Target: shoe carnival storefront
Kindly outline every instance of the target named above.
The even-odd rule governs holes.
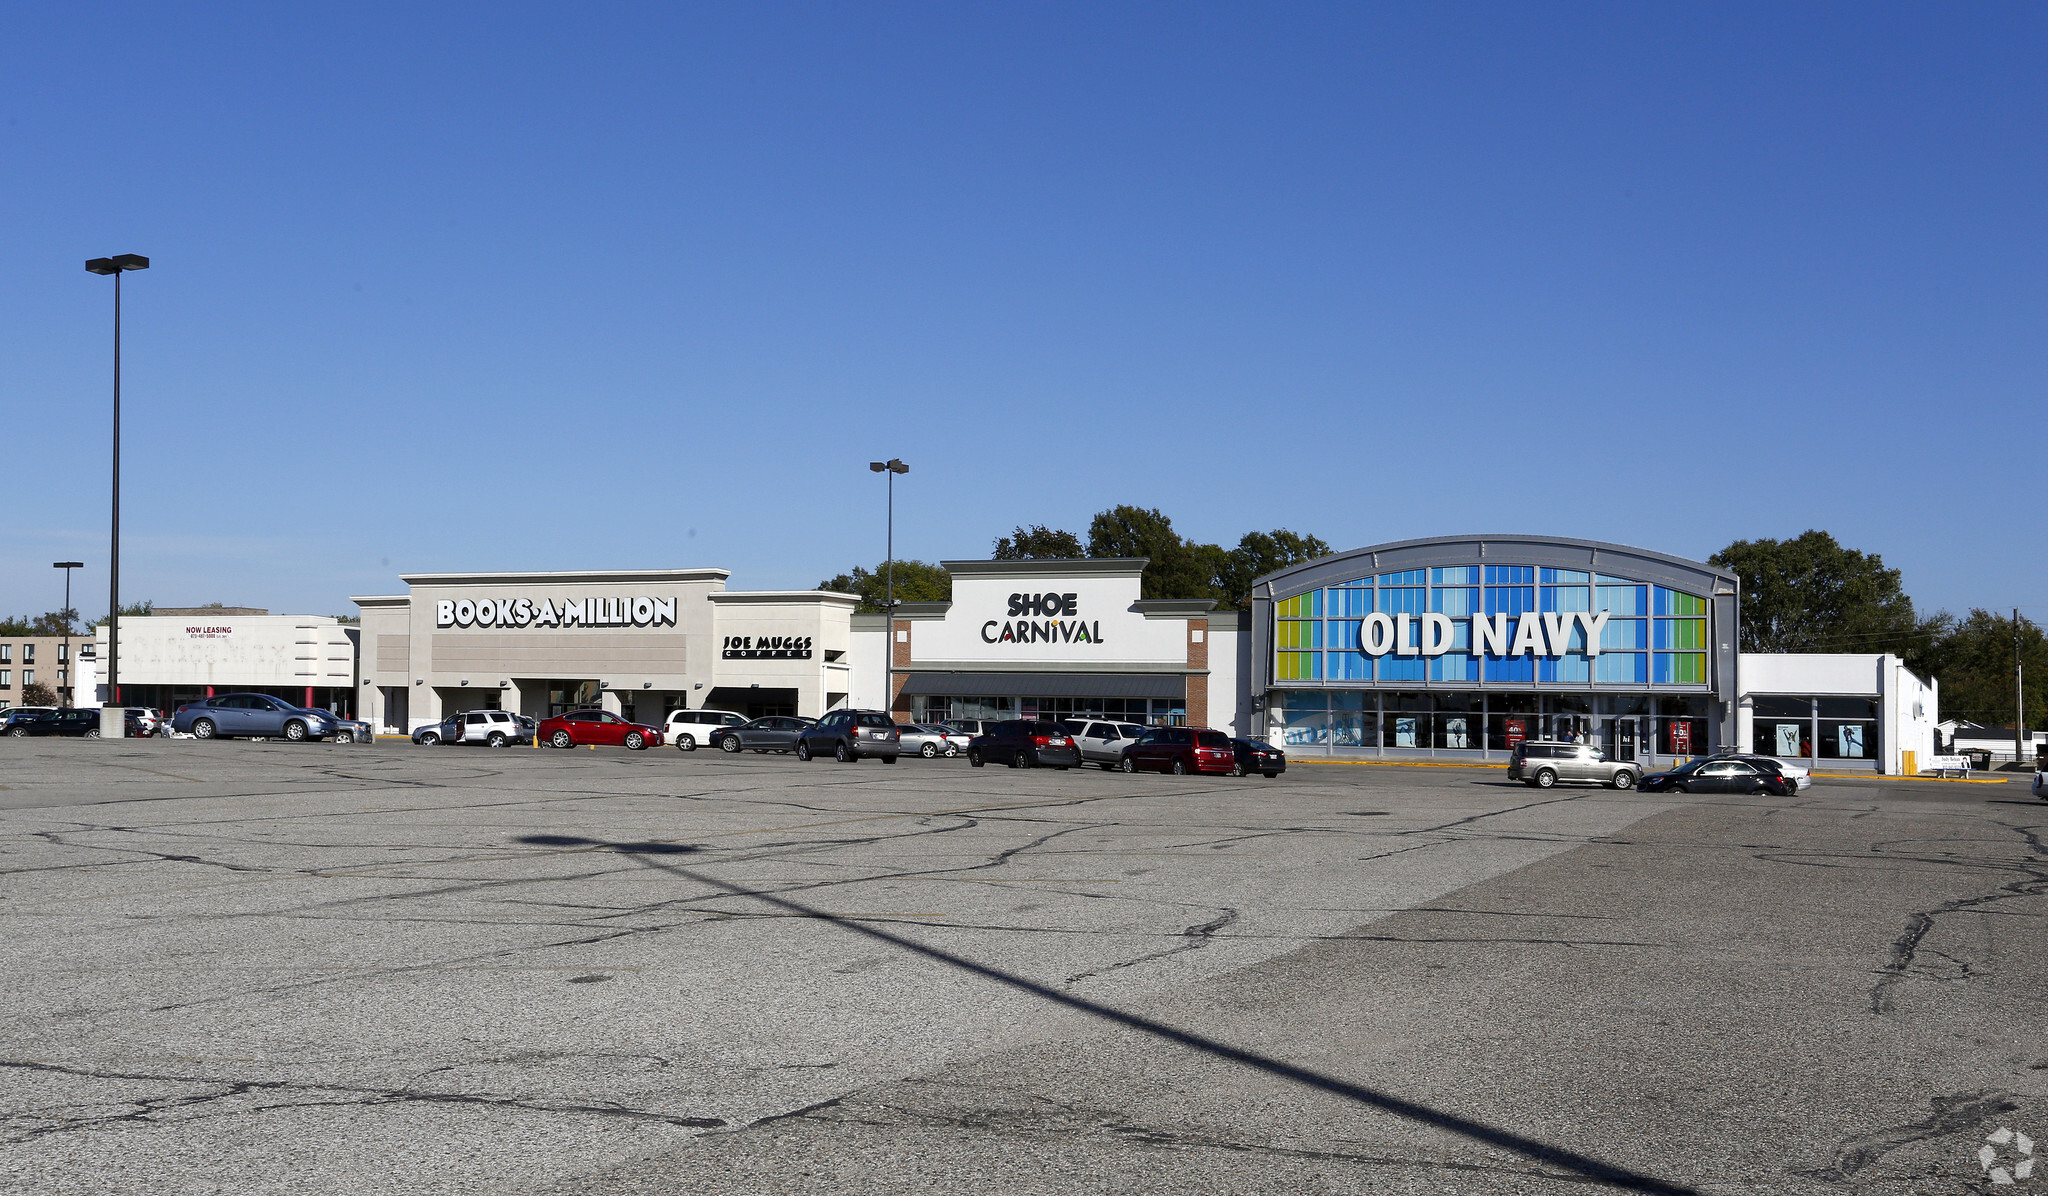
[[[354,598],[362,613],[362,717],[385,732],[403,733],[466,709],[506,709],[539,718],[596,705],[635,721],[657,724],[674,708],[716,708],[754,717],[779,713],[816,717],[844,703],[851,689],[848,650],[854,596],[822,591],[729,591],[725,569],[406,575],[410,594]]]
[[[890,709],[900,722],[937,722],[952,719],[1062,718],[1089,714],[1142,723],[1209,726],[1232,729],[1238,641],[1236,612],[1215,612],[1213,600],[1141,600],[1144,559],[963,560],[943,562],[952,577],[951,601],[897,604],[892,628],[882,614],[855,616],[858,706]]]
[[[1595,742],[1613,758],[1655,761],[1698,755],[1735,743],[1737,578],[1729,571],[1663,554],[1599,542],[1526,536],[1478,536],[1404,541],[1338,554],[1268,575],[1254,585],[1248,672],[1253,718],[1273,741],[1295,752],[1405,757],[1498,757],[1527,738]]]

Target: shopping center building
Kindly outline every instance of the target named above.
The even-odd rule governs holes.
[[[354,597],[362,615],[361,717],[388,732],[405,732],[461,710],[504,709],[542,718],[571,709],[597,705],[632,720],[659,724],[670,709],[709,707],[748,715],[793,714],[814,717],[845,703],[851,689],[850,620],[857,598],[824,591],[728,591],[726,569],[673,569],[578,572],[426,574],[404,576],[409,593]]]
[[[1740,655],[1737,577],[1719,567],[1637,548],[1584,540],[1501,534],[1402,541],[1337,554],[1267,575],[1253,587],[1247,696],[1255,729],[1293,751],[1341,756],[1482,758],[1503,756],[1526,738],[1595,742],[1613,757],[1657,763],[1733,747],[1851,768],[1908,771],[1933,751],[1936,690],[1889,655]]]
[[[893,629],[881,614],[855,616],[856,705],[891,710],[900,721],[934,722],[957,718],[1053,718],[1089,713],[1148,723],[1203,725],[1239,731],[1240,611],[1216,612],[1214,600],[1141,599],[1144,558],[1010,561],[962,560],[942,562],[953,578],[951,601],[897,604]]]

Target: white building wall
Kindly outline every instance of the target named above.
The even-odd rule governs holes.
[[[1217,612],[1210,622],[1209,632],[1208,724],[1238,737],[1246,734],[1249,726],[1247,705],[1240,681],[1245,645],[1241,642],[1249,639],[1237,626],[1236,611],[1225,610]]]
[[[854,614],[850,633],[851,693],[847,705],[853,709],[884,710],[889,709],[889,696],[887,690],[887,643],[886,616],[879,614]]]
[[[1754,751],[1754,696],[1760,695],[1864,697],[1880,701],[1879,770],[1894,776],[1905,771],[1905,753],[1913,753],[1916,771],[1933,754],[1935,725],[1939,720],[1938,682],[1919,679],[1898,657],[1887,654],[1743,654],[1738,658],[1737,743]],[[1822,760],[1817,765],[1854,766]]]

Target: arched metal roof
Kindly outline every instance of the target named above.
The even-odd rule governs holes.
[[[1405,540],[1350,550],[1289,567],[1258,578],[1252,586],[1254,597],[1278,601],[1315,589],[1377,574],[1422,568],[1479,565],[1517,565],[1594,571],[1659,585],[1704,596],[1736,593],[1737,575],[1716,566],[1642,548],[1591,540],[1519,534],[1472,534]]]

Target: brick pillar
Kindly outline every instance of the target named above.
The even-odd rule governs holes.
[[[1191,671],[1187,677],[1187,719],[1190,726],[1200,727],[1209,726],[1208,693],[1209,678],[1206,672],[1196,673]],[[1207,670],[1209,662],[1208,618],[1188,619],[1187,646],[1187,667],[1191,670]]]
[[[901,693],[908,681],[908,670],[912,660],[911,625],[909,621],[891,619],[890,658],[894,671],[891,678],[890,711],[899,722],[908,720],[911,712],[910,700]]]

